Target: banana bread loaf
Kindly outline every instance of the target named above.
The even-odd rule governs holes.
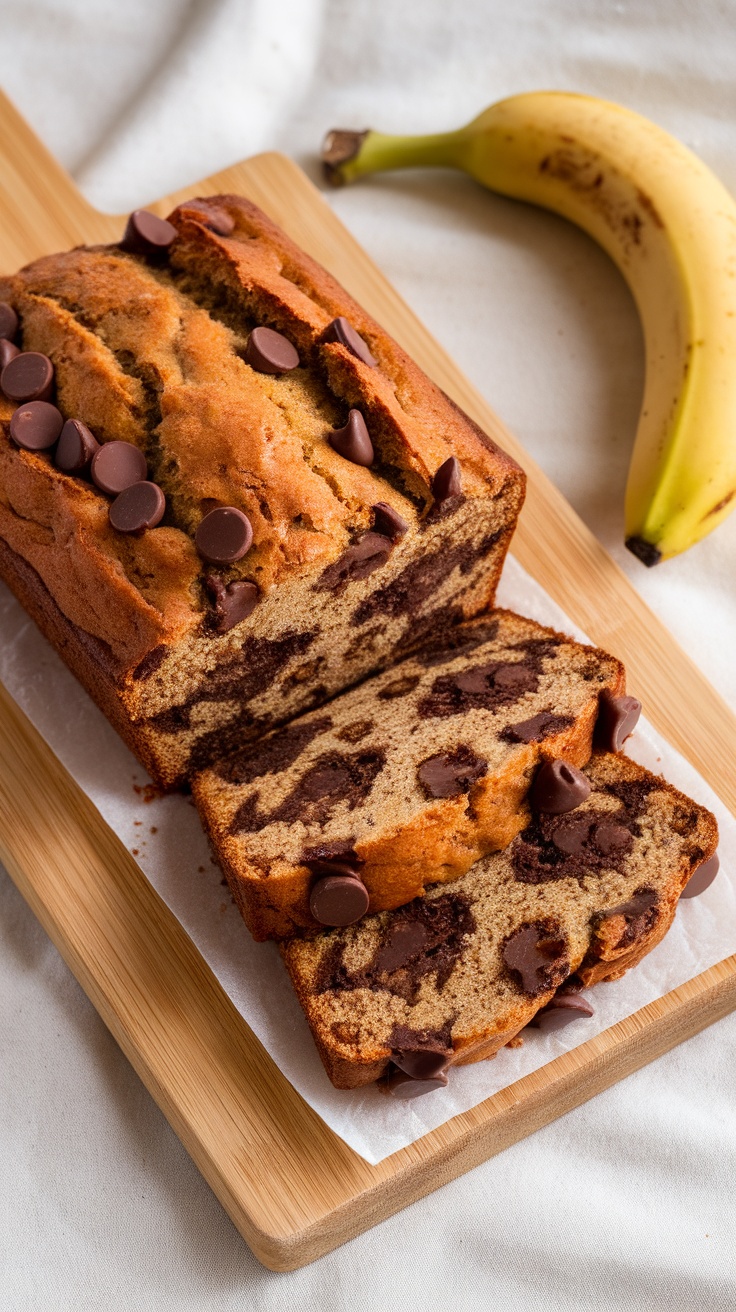
[[[357,1088],[387,1074],[400,1097],[445,1083],[445,1067],[489,1058],[526,1026],[564,983],[585,986],[621,976],[660,941],[671,924],[680,894],[694,871],[713,856],[717,840],[716,821],[710,813],[624,757],[597,753],[585,771],[592,789],[585,801],[563,815],[539,812],[505,851],[483,858],[462,879],[436,887],[399,910],[381,912],[347,928],[322,931],[317,937],[284,942],[279,946],[331,1081],[339,1088]],[[407,1077],[419,1078],[419,1088],[403,1087]]]
[[[234,896],[253,935],[260,940],[350,923],[366,912],[397,907],[420,895],[427,884],[458,879],[483,854],[506,846],[529,818],[526,799],[534,769],[542,758],[564,757],[576,766],[587,763],[601,695],[613,700],[624,691],[624,669],[616,659],[512,613],[499,610],[458,626],[415,655],[205,771],[193,778],[194,800]]]
[[[4,336],[0,449],[0,572],[158,782],[176,786],[212,756],[318,703],[421,642],[424,635],[488,608],[523,498],[524,473],[443,395],[347,293],[253,205],[238,197],[220,196],[181,205],[166,222],[140,212],[132,217],[121,246],[78,249],[39,260],[0,284],[8,335],[19,321],[16,347]]]

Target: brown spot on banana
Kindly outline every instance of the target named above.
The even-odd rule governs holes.
[[[725,509],[730,503],[736,495],[736,490],[732,490],[713,507],[707,513],[703,519],[707,519]]]

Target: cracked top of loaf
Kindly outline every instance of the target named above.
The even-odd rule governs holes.
[[[2,536],[37,572],[68,620],[105,643],[113,670],[127,673],[160,643],[175,642],[203,624],[210,608],[205,581],[213,570],[198,554],[194,535],[204,515],[216,505],[243,510],[253,527],[253,545],[242,559],[218,571],[222,582],[252,580],[264,596],[295,576],[318,576],[373,527],[375,503],[384,502],[415,531],[437,511],[431,489],[433,477],[451,455],[459,460],[463,499],[509,499],[509,524],[523,500],[524,474],[425,375],[344,290],[256,207],[238,196],[186,202],[169,217],[177,234],[164,260],[156,261],[113,246],[80,248],[36,261],[0,284],[0,299],[12,302],[21,320],[22,350],[46,353],[54,364],[57,403],[64,417],[81,419],[101,442],[123,440],[143,449],[151,478],[166,494],[166,511],[161,524],[138,537],[114,531],[108,519],[110,499],[88,480],[61,472],[49,454],[17,449],[4,430],[0,445]],[[244,357],[252,328],[265,325],[286,336],[299,353],[300,367],[276,376],[254,370]],[[350,408],[361,410],[377,457],[371,469],[351,462],[329,446],[329,432],[345,424]],[[337,316],[345,316],[378,362],[371,367],[338,341],[328,341],[327,328]],[[14,407],[3,402],[6,421]]]

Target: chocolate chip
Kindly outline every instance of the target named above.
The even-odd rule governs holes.
[[[232,563],[242,558],[248,552],[253,540],[253,532],[250,522],[245,514],[237,508],[220,506],[209,512],[201,521],[196,531],[195,542],[198,551],[205,560],[216,564]]]
[[[356,331],[345,317],[340,316],[331,322],[325,332],[324,337],[325,342],[337,342],[344,346],[356,357],[369,366],[374,367],[378,364],[364,340]]]
[[[193,209],[202,213],[204,225],[219,235],[226,236],[230,235],[235,227],[235,220],[227,211],[205,199],[196,199],[185,202],[185,208],[189,210]]]
[[[355,923],[366,913],[369,903],[369,897],[366,887],[355,873],[339,874],[335,873],[320,878],[312,888],[310,896],[310,909],[314,918],[322,925],[334,927],[342,927]]]
[[[449,1058],[452,1054],[452,1050],[427,1048],[421,1049],[397,1051],[392,1054],[392,1060],[395,1066],[413,1079],[431,1079],[445,1072]]]
[[[432,480],[431,488],[436,506],[442,507],[462,494],[461,466],[456,456],[450,456],[437,470]]]
[[[633,836],[629,829],[622,825],[611,822],[602,822],[595,825],[592,832],[592,843],[603,857],[624,855],[633,848]]]
[[[500,735],[505,740],[526,743],[538,742],[549,736],[553,736],[570,726],[572,722],[570,717],[562,715],[557,715],[547,712],[541,712],[527,720],[507,726]]]
[[[434,683],[430,695],[421,703],[420,714],[437,715],[458,713],[468,708],[464,702],[456,697],[455,691],[483,699],[480,705],[492,709],[494,705],[508,701],[525,691],[535,691],[538,684],[538,674],[525,662],[511,663],[492,661],[463,671],[455,675],[441,676]]]
[[[5,338],[0,338],[0,375],[8,363],[20,354],[19,348],[12,342]]]
[[[66,473],[80,473],[87,468],[100,447],[90,429],[80,420],[70,419],[64,424],[54,458],[57,467]]]
[[[212,209],[208,214],[206,226],[219,235],[223,236],[227,236],[231,235],[235,227],[235,221],[233,217],[225,211]]]
[[[558,850],[568,855],[581,855],[584,851],[590,835],[592,820],[582,815],[579,819],[568,822],[556,828],[552,834],[552,842]]]
[[[582,803],[590,795],[591,785],[584,773],[568,762],[559,759],[544,762],[537,772],[530,793],[530,801],[533,809],[551,814],[563,814],[572,810]]]
[[[719,857],[717,853],[697,867],[679,897],[686,899],[698,896],[710,886],[716,877],[720,866]]]
[[[427,796],[433,798],[453,797],[469,792],[473,785],[487,772],[488,761],[477,756],[467,746],[461,745],[452,752],[441,753],[427,759],[418,766],[417,773],[420,782]]]
[[[350,878],[359,878],[358,870],[351,863],[337,859],[315,858],[304,861],[316,876],[328,876],[332,875]]]
[[[594,1013],[594,1009],[589,1002],[578,994],[567,993],[563,994],[557,993],[545,1006],[540,1009],[529,1023],[529,1027],[541,1029],[544,1033],[558,1030],[576,1020],[590,1018]]]
[[[347,422],[344,427],[332,431],[329,436],[329,443],[335,451],[346,459],[360,466],[369,467],[373,462],[375,452],[364,419],[360,411],[352,408],[349,413]]]
[[[130,486],[147,478],[147,466],[145,456],[139,448],[125,441],[110,441],[100,446],[92,458],[90,469],[92,479],[96,486],[110,495],[116,496]]]
[[[7,302],[0,302],[0,338],[13,341],[19,325],[18,315],[12,306]]]
[[[303,854],[303,862],[310,867],[315,874],[333,873],[335,863],[348,867],[347,873],[355,874],[364,863],[357,855],[353,846],[353,838],[318,844],[314,847],[306,849]]]
[[[481,694],[489,691],[498,667],[498,662],[489,662],[459,673],[453,679],[455,686],[463,692],[475,694]]]
[[[409,525],[388,503],[380,502],[371,507],[374,513],[374,531],[388,538],[394,543],[400,540],[408,531]]]
[[[375,970],[381,973],[391,973],[403,967],[426,948],[429,938],[428,928],[420,921],[416,920],[398,921],[391,927],[388,937],[375,955]]]
[[[642,707],[639,700],[631,696],[615,696],[606,688],[600,695],[598,716],[594,736],[595,746],[600,750],[615,752],[620,751],[626,738],[632,733],[638,721]]]
[[[492,681],[494,687],[507,691],[518,691],[530,688],[532,683],[536,684],[538,677],[534,671],[522,663],[504,663],[495,671]]]
[[[17,408],[10,419],[10,436],[19,447],[31,451],[39,451],[49,449],[56,442],[63,427],[63,418],[56,406],[44,401],[32,401]]]
[[[111,504],[109,511],[109,522],[117,532],[136,534],[152,528],[159,524],[165,511],[165,498],[161,489],[155,483],[145,480],[133,484],[122,491]]]
[[[244,580],[231,582],[226,585],[216,576],[210,575],[205,580],[205,586],[213,604],[215,616],[215,630],[219,633],[225,633],[251,614],[259,599],[259,590],[255,582]]]
[[[391,540],[378,533],[369,531],[359,541],[349,548],[331,565],[327,566],[313,587],[318,591],[340,591],[348,584],[365,578],[387,562],[393,546]]]
[[[395,1069],[390,1072],[385,1081],[385,1087],[392,1096],[401,1100],[410,1100],[447,1086],[448,1082],[447,1074],[441,1071],[431,1078],[416,1079],[401,1070]]]
[[[533,997],[548,991],[563,979],[567,971],[567,957],[564,942],[556,938],[539,925],[526,925],[521,927],[508,938],[503,947],[503,959],[507,967],[521,983],[522,991]],[[563,970],[562,978],[557,978]]]
[[[290,341],[280,333],[267,327],[257,327],[251,332],[245,351],[245,360],[256,371],[268,374],[278,374],[290,371],[298,367],[300,362],[298,353]]]
[[[594,919],[602,921],[616,917],[623,917],[628,927],[616,946],[631,942],[645,933],[655,921],[658,896],[653,889],[644,889],[639,891],[627,902],[597,913]]]
[[[149,255],[160,255],[166,252],[177,236],[177,230],[171,223],[143,209],[133,212],[129,217],[124,235],[120,245],[122,249],[136,254]]]
[[[18,403],[29,401],[47,401],[52,393],[54,378],[54,368],[48,356],[39,352],[22,352],[14,356],[4,368],[0,377],[0,386],[7,398]]]
[[[631,920],[637,916],[643,916],[644,912],[650,911],[656,905],[658,900],[654,888],[643,888],[643,890],[637,893],[626,902],[598,913],[602,920],[608,920],[612,916],[623,916],[625,920]]]

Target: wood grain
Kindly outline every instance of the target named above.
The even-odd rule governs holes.
[[[582,1102],[736,1007],[736,957],[716,967],[372,1168],[341,1142],[291,1088],[231,1003],[181,927],[146,880],[133,859],[5,692],[0,688],[0,858],[258,1259],[275,1270],[302,1266]],[[521,562],[594,640],[624,659],[650,718],[700,770],[731,809],[736,809],[736,719],[646,606],[576,515],[397,295],[297,167],[281,155],[259,156],[150,205],[162,214],[187,195],[239,191],[263,207],[350,289],[460,405],[523,463],[529,474],[529,496],[513,548]],[[122,220],[93,210],[7,101],[0,99],[0,265],[8,271],[43,253],[85,241],[108,241],[121,234]]]

